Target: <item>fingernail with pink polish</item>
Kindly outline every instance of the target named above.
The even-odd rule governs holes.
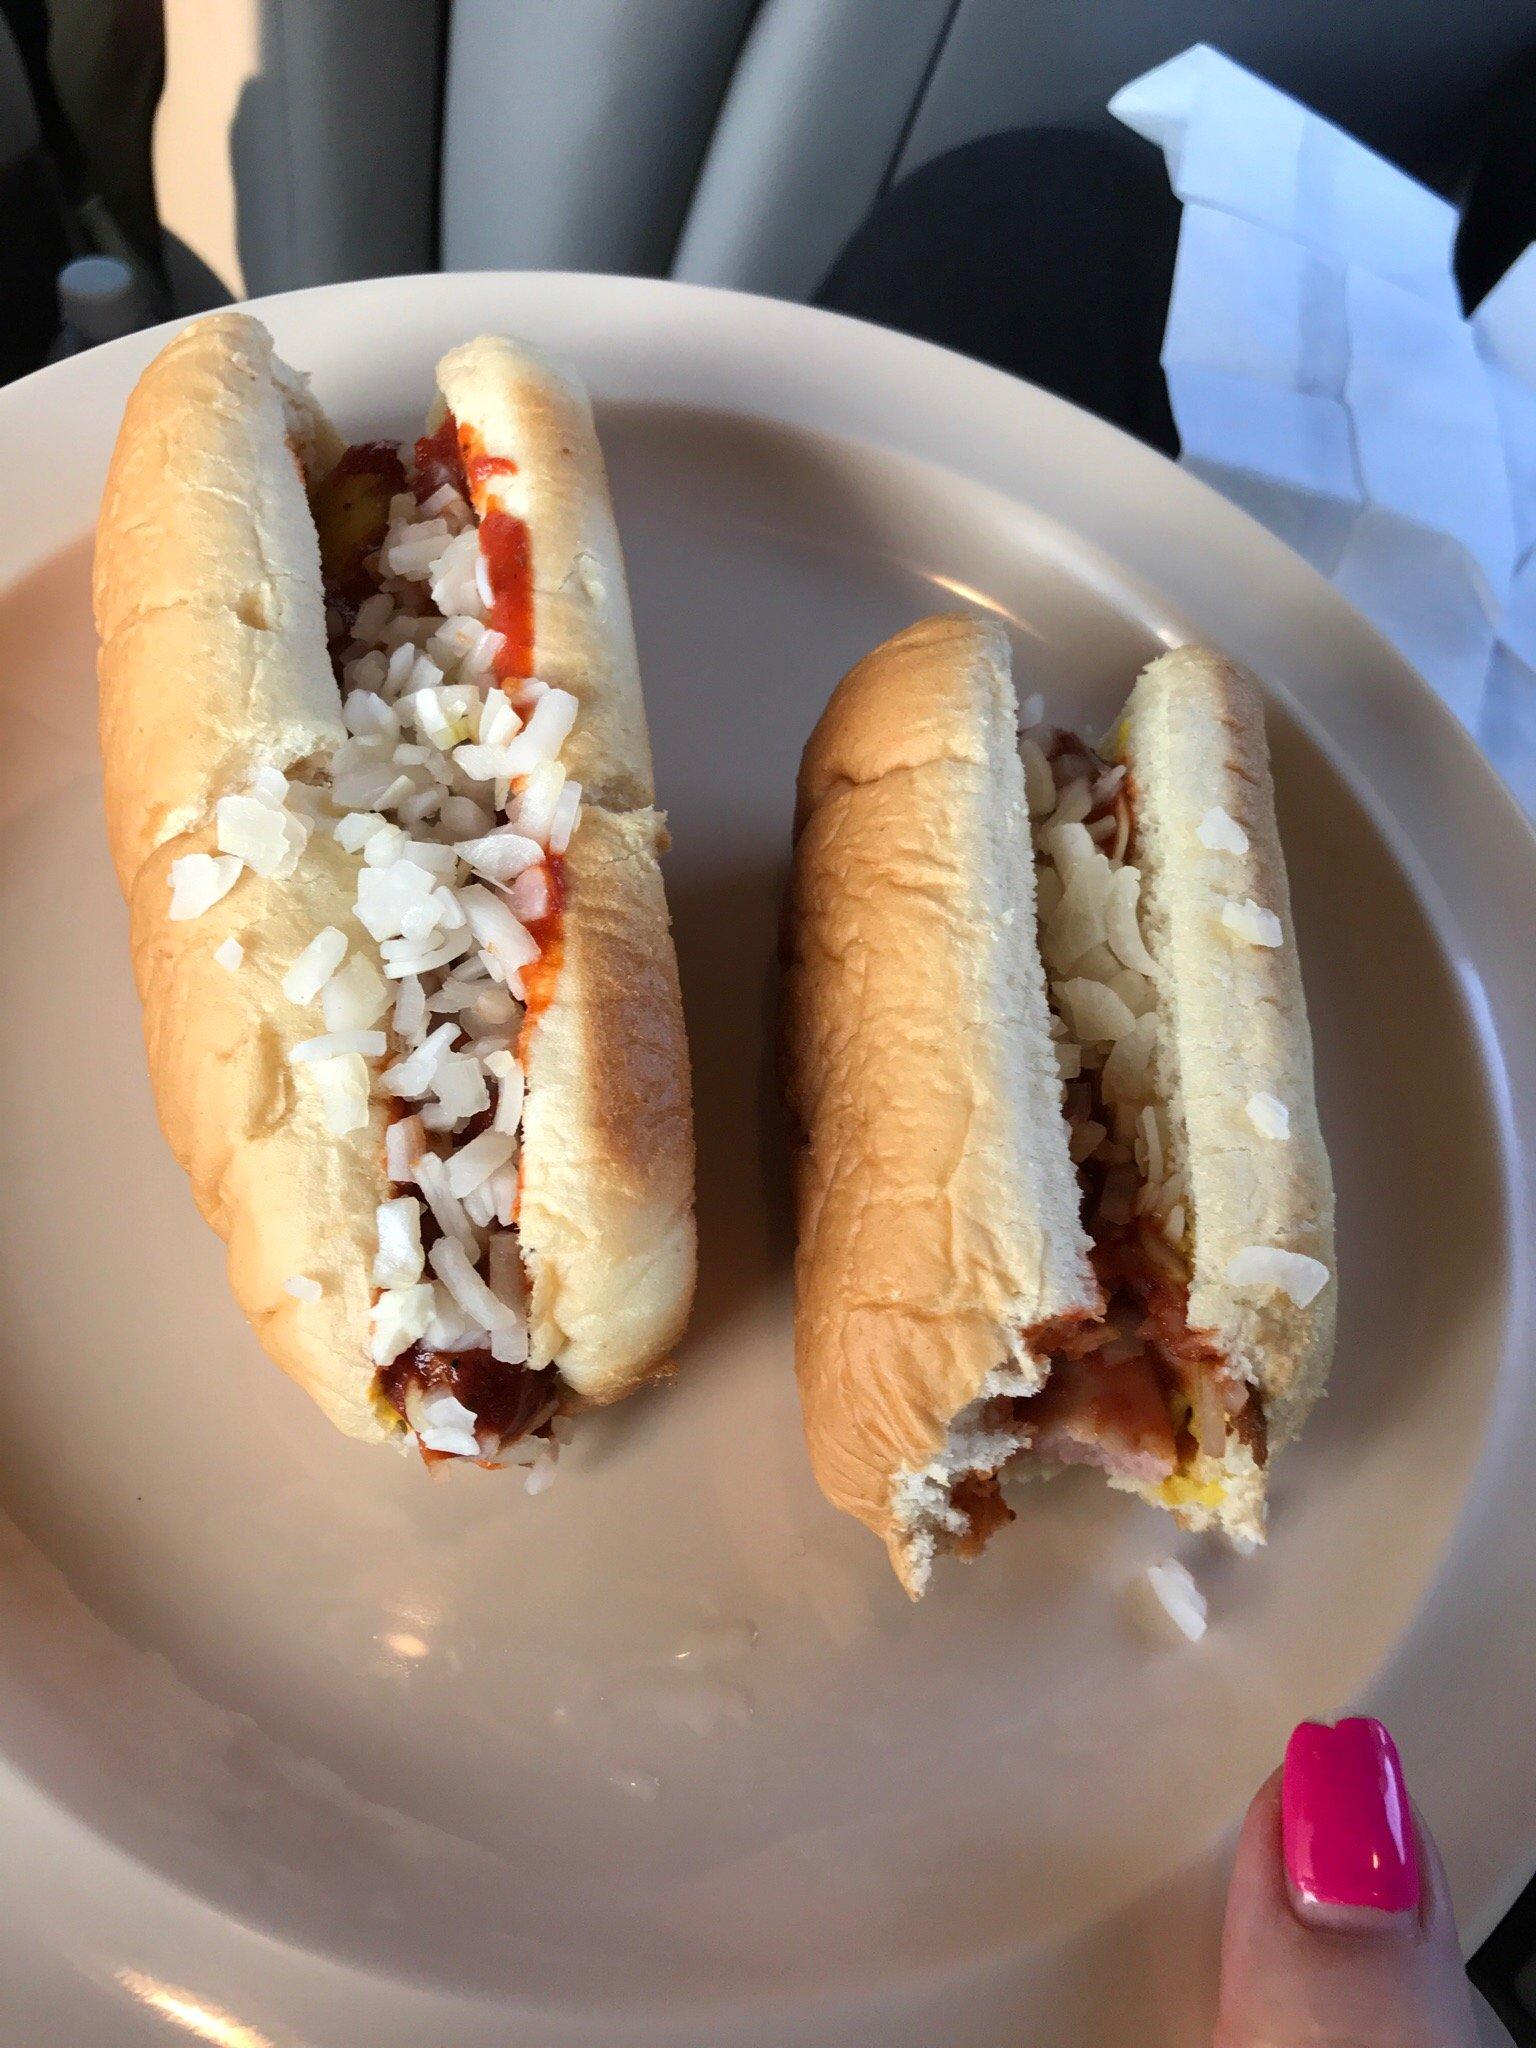
[[[1388,1730],[1377,1719],[1349,1718],[1332,1727],[1305,1721],[1293,1731],[1285,1754],[1282,1796],[1282,1829],[1285,1866],[1292,1896],[1305,1917],[1332,1917],[1333,1913],[1404,1914],[1416,1911],[1419,1898],[1419,1868],[1415,1832],[1399,1754]]]

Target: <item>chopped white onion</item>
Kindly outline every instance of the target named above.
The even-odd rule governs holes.
[[[505,748],[470,743],[458,746],[453,751],[453,763],[469,781],[479,783],[494,782],[508,774]]]
[[[473,1254],[477,1253],[478,1245],[474,1230],[457,1199],[448,1188],[444,1161],[427,1151],[418,1158],[416,1173],[416,1181],[441,1229]]]
[[[375,1025],[389,1007],[390,1000],[387,985],[375,964],[364,953],[354,953],[327,981],[321,993],[322,1014],[328,1032],[365,1030]]]
[[[355,638],[362,643],[376,640],[394,611],[394,601],[388,592],[380,590],[372,593],[358,606],[353,629]]]
[[[344,725],[353,736],[375,734],[392,738],[399,733],[399,720],[395,708],[383,697],[368,689],[354,687],[345,695],[342,708]]]
[[[437,920],[432,901],[437,879],[430,870],[404,857],[383,867],[366,866],[358,872],[356,904],[358,919],[378,942],[410,932],[408,922],[414,910],[426,918],[428,931]]]
[[[549,869],[542,865],[527,869],[512,883],[508,893],[508,903],[514,915],[524,924],[532,924],[545,917],[550,910],[552,897]]]
[[[1112,1102],[1144,1099],[1150,1091],[1152,1062],[1156,1047],[1157,1022],[1155,1013],[1150,1012],[1135,1021],[1130,1031],[1117,1040],[1104,1062],[1102,1073],[1102,1086],[1106,1099]]]
[[[498,1170],[489,1184],[494,1194],[496,1220],[505,1228],[510,1228],[516,1218],[519,1186],[518,1170],[513,1163]]]
[[[423,1282],[399,1288],[386,1288],[379,1295],[370,1312],[370,1353],[375,1366],[387,1366],[403,1351],[423,1338],[433,1307],[433,1287]]]
[[[508,828],[504,828],[489,834],[456,844],[452,851],[477,873],[495,882],[508,882],[543,860],[544,852],[539,843]]]
[[[426,1132],[418,1116],[411,1115],[393,1119],[386,1128],[386,1167],[390,1180],[397,1184],[407,1184],[415,1178],[417,1163],[427,1148]]]
[[[423,983],[418,976],[406,975],[400,981],[392,1021],[396,1036],[408,1044],[415,1044],[424,1033],[428,1011],[428,1003]]]
[[[288,1055],[294,1064],[323,1062],[342,1055],[357,1055],[365,1059],[382,1057],[387,1049],[387,1037],[382,1031],[366,1030],[351,1030],[326,1033],[295,1044]]]
[[[459,858],[454,848],[432,841],[412,840],[408,848],[408,856],[414,865],[425,868],[442,882],[452,882],[458,874]]]
[[[490,1052],[483,1063],[498,1082],[497,1099],[494,1123],[496,1129],[513,1137],[520,1127],[525,1091],[525,1076],[523,1067],[511,1050]]]
[[[525,1493],[536,1496],[549,1488],[556,1476],[557,1449],[553,1444],[545,1444],[527,1472],[524,1482]]]
[[[500,979],[510,984],[513,977],[539,957],[539,944],[514,915],[508,905],[486,888],[473,884],[460,892],[460,901],[476,940],[494,962]]]
[[[1110,862],[1089,840],[1090,856],[1076,864],[1041,934],[1041,950],[1048,970],[1054,974],[1066,973],[1106,941],[1108,900],[1114,876]]]
[[[461,1200],[487,1180],[498,1169],[511,1160],[515,1150],[515,1138],[498,1129],[492,1128],[483,1132],[451,1155],[446,1164],[448,1187]]]
[[[1250,1097],[1245,1106],[1249,1121],[1261,1135],[1271,1140],[1280,1141],[1288,1139],[1290,1134],[1290,1112],[1285,1103],[1271,1093],[1259,1092]]]
[[[284,996],[295,1005],[304,1006],[313,1002],[340,966],[347,952],[347,938],[337,927],[327,926],[316,935],[293,962],[281,984]]]
[[[1055,804],[1055,785],[1049,762],[1043,751],[1033,739],[1026,737],[1020,741],[1020,753],[1024,768],[1027,805],[1032,818],[1038,819],[1050,814]]]
[[[522,729],[505,747],[506,773],[513,776],[529,774],[542,763],[554,762],[575,723],[580,704],[572,693],[553,687],[539,697]]]
[[[364,861],[368,866],[383,868],[404,857],[409,852],[412,843],[408,835],[396,825],[381,819],[378,825],[369,832],[361,842]],[[363,813],[359,816],[372,817],[377,813]]]
[[[1250,841],[1247,834],[1225,809],[1218,806],[1208,809],[1197,828],[1197,836],[1208,849],[1240,855],[1248,851]]]
[[[1125,966],[1151,978],[1156,972],[1156,965],[1146,946],[1141,932],[1138,914],[1141,888],[1141,874],[1134,865],[1125,864],[1114,872],[1105,902],[1105,930],[1108,945]]]
[[[1092,791],[1088,778],[1079,776],[1073,779],[1064,786],[1057,799],[1052,816],[1052,826],[1081,823],[1087,819],[1092,807]]]
[[[439,824],[456,842],[485,836],[491,830],[492,822],[490,813],[472,799],[462,795],[453,795],[445,799],[440,811]]]
[[[1228,902],[1223,906],[1222,923],[1227,929],[1246,942],[1258,947],[1275,948],[1283,944],[1283,928],[1277,914],[1256,904],[1250,898],[1239,902]]]
[[[479,1114],[490,1106],[490,1099],[484,1072],[478,1059],[465,1055],[453,1054],[441,1059],[433,1078],[432,1089],[442,1112],[442,1124],[446,1127],[456,1126]],[[439,1120],[423,1110],[423,1120],[435,1126]]]
[[[385,1071],[380,1078],[380,1087],[384,1093],[409,1098],[420,1098],[428,1092],[440,1060],[459,1033],[459,1025],[451,1020],[438,1027],[403,1059]]]
[[[423,975],[451,964],[473,948],[474,941],[466,931],[449,934],[439,945],[426,948],[405,939],[385,941],[380,948],[385,960],[384,974],[391,979]]]
[[[1138,1021],[1125,1004],[1105,983],[1086,978],[1073,978],[1056,985],[1056,992],[1072,1036],[1082,1043],[1117,1042],[1130,1034]]]
[[[312,1303],[321,1300],[323,1292],[320,1283],[310,1276],[302,1275],[291,1275],[284,1282],[284,1291],[296,1300]]]
[[[485,983],[473,997],[470,1006],[471,1015],[476,1024],[484,1028],[510,1025],[516,1018],[518,1005],[507,989],[492,983]]]
[[[1162,1612],[1183,1637],[1190,1642],[1200,1641],[1207,1629],[1207,1603],[1187,1568],[1176,1560],[1166,1560],[1147,1567],[1145,1579]]]
[[[476,736],[483,747],[500,748],[505,747],[521,728],[522,721],[504,691],[499,689],[489,690],[482,703]]]
[[[529,1339],[526,1325],[520,1320],[504,1329],[491,1332],[491,1355],[499,1362],[517,1364],[527,1363],[529,1355]]]
[[[237,857],[257,874],[279,880],[293,873],[306,843],[309,829],[306,820],[257,796],[233,794],[220,799],[215,807],[216,837],[220,852]]]
[[[369,1070],[362,1056],[353,1051],[308,1063],[308,1071],[313,1077],[319,1094],[322,1117],[332,1135],[342,1136],[366,1127],[369,1121]]]
[[[498,1299],[475,1269],[462,1244],[454,1237],[444,1236],[433,1244],[427,1256],[432,1268],[465,1312],[492,1333],[514,1327],[521,1320],[517,1311]]]
[[[511,819],[513,829],[543,844],[547,842],[565,780],[565,772],[558,761],[548,760],[540,763],[528,777],[520,793],[517,808]]]
[[[373,1283],[380,1287],[399,1287],[413,1284],[423,1278],[424,1258],[421,1234],[421,1204],[415,1197],[403,1196],[378,1205],[376,1212],[377,1248],[372,1271]]]
[[[422,1341],[432,1349],[445,1352],[460,1352],[464,1350],[486,1348],[489,1333],[479,1329],[441,1284],[432,1281],[434,1307]]]
[[[198,853],[180,857],[170,864],[169,875],[172,894],[169,917],[172,921],[185,921],[200,916],[227,894],[241,874],[243,862],[233,854],[214,856]]]
[[[567,849],[578,822],[582,797],[582,784],[568,779],[563,785],[551,819],[548,841],[550,853],[563,854]]]
[[[1252,1290],[1274,1290],[1285,1294],[1299,1308],[1306,1308],[1329,1282],[1329,1268],[1317,1259],[1281,1248],[1255,1245],[1240,1250],[1228,1263],[1225,1278],[1235,1287]]]
[[[423,1391],[410,1405],[409,1419],[425,1449],[443,1454],[474,1458],[482,1454],[475,1434],[476,1418],[446,1387],[434,1387]]]
[[[1043,849],[1061,872],[1064,880],[1069,883],[1074,873],[1084,864],[1103,858],[1088,831],[1081,823],[1070,822],[1049,825],[1041,835]]]
[[[228,971],[235,971],[242,966],[244,959],[244,947],[238,938],[230,936],[214,949],[213,959]]]

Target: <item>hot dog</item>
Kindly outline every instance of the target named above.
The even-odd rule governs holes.
[[[106,486],[94,565],[108,842],[125,897],[158,1115],[206,1218],[227,1242],[232,1288],[268,1352],[350,1436],[484,1462],[548,1460],[570,1410],[618,1399],[666,1367],[689,1313],[695,1267],[691,1093],[676,968],[657,856],[664,848],[621,558],[590,408],[576,380],[517,343],[482,337],[442,359],[433,414],[414,443],[345,446],[255,319],[231,312],[189,327],[151,363],[129,401]]]
[[[796,1360],[809,1447],[824,1492],[882,1536],[904,1586],[920,1595],[940,1553],[974,1554],[1012,1517],[1002,1480],[1082,1462],[1196,1527],[1263,1540],[1269,1457],[1296,1433],[1327,1377],[1334,1331],[1333,1191],[1314,1101],[1311,1047],[1256,682],[1218,654],[1186,647],[1152,663],[1101,746],[1045,723],[1042,704],[1026,705],[1021,734],[1005,634],[973,618],[933,617],[896,636],[850,672],[830,700],[802,758],[786,932],[785,1065],[797,1173]]]

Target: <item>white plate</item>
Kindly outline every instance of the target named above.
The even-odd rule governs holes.
[[[127,340],[0,393],[8,488],[0,502],[3,960],[3,1551],[0,1555],[0,1975],[10,2038],[95,2046],[190,2035],[243,2048],[590,2043],[1109,2043],[1194,2037],[1209,2011],[1223,1839],[1297,1716],[1365,1705],[1392,1720],[1476,1935],[1524,1876],[1536,1837],[1531,1468],[1536,1449],[1527,1181],[1536,1149],[1536,858],[1529,833],[1466,738],[1382,642],[1284,548],[1162,460],[1039,392],[925,346],[800,308],[656,283],[522,275],[370,282],[269,301],[263,317],[352,434],[410,429],[444,346],[484,328],[524,333],[573,355],[596,392],[637,604],[698,1090],[703,1284],[676,1385],[592,1423],[545,1498],[472,1472],[445,1479],[343,1440],[262,1358],[223,1289],[219,1251],[154,1130],[124,940],[100,831],[86,596],[91,520],[122,401],[157,337]],[[1341,1206],[1342,1320],[1332,1395],[1276,1475],[1274,1543],[1244,1563],[1080,1476],[1042,1490],[978,1570],[953,1567],[911,1608],[872,1539],[819,1500],[803,1459],[790,1365],[788,1227],[771,1084],[771,970],[796,756],[829,688],[853,657],[927,608],[992,608],[1012,623],[1022,676],[1076,718],[1104,722],[1148,653],[1198,631],[1252,662],[1276,687],[1271,726]],[[1126,1586],[1170,1549],[1191,1559],[1212,1600],[1212,1633],[1197,1649],[1153,1645],[1127,1621]]]

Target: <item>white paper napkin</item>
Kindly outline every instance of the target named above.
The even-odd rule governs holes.
[[[1536,249],[1526,252],[1471,321],[1463,318],[1452,269],[1455,209],[1341,130],[1207,46],[1198,45],[1125,86],[1110,102],[1110,112],[1162,149],[1184,212],[1162,357],[1184,462],[1276,531],[1339,586],[1401,649],[1499,759],[1528,802],[1536,800]]]

